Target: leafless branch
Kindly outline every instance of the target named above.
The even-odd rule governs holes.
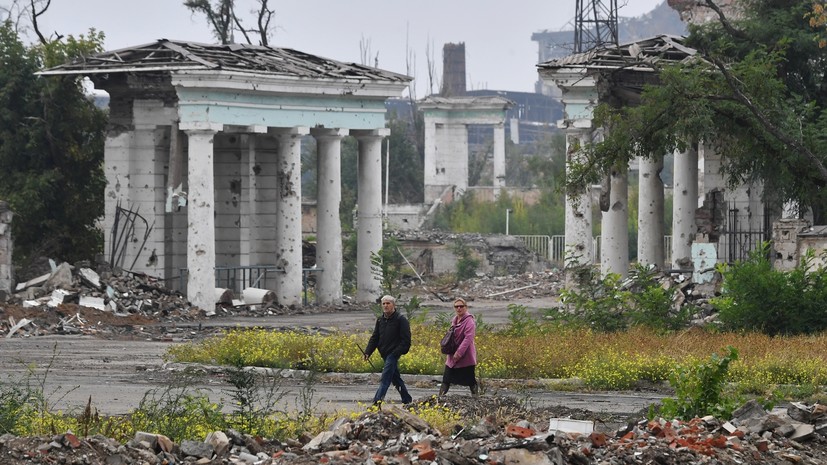
[[[268,46],[269,44],[269,37],[270,25],[273,15],[275,14],[274,10],[269,9],[268,0],[259,0],[259,9],[257,18],[258,30],[259,32],[261,45]]]
[[[37,22],[37,18],[45,13],[48,9],[52,0],[46,0],[45,6],[41,10],[37,11],[37,6],[38,0],[30,0],[30,6],[32,26],[41,44],[45,45],[49,42],[43,35],[40,30]],[[62,36],[57,36],[58,41]]]

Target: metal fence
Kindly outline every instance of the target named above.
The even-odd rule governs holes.
[[[533,251],[542,257],[560,267],[564,266],[565,256],[565,235],[514,235],[523,241],[529,249]],[[664,238],[664,267],[671,263],[671,256],[672,236],[666,235]],[[599,236],[594,236],[592,244],[592,250],[595,264],[600,263],[601,241]]]

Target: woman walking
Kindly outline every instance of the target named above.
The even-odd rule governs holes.
[[[452,384],[469,386],[472,395],[478,395],[478,386],[475,374],[475,367],[477,363],[477,357],[475,343],[476,325],[474,316],[468,312],[467,302],[461,298],[456,298],[453,303],[455,314],[451,321],[454,331],[453,336],[457,343],[457,350],[452,354],[447,355],[442,383],[439,393],[440,397],[446,394]]]

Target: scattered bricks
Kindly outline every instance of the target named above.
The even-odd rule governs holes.
[[[70,433],[66,433],[64,436],[64,444],[74,449],[76,449],[80,447],[80,441],[74,434]]]
[[[607,439],[605,434],[598,432],[594,432],[589,435],[589,440],[591,441],[592,447],[599,448],[604,447],[607,443]]]
[[[711,446],[719,449],[723,449],[727,447],[727,438],[722,435],[716,435],[710,438],[708,442]]]
[[[660,423],[656,420],[652,420],[648,422],[647,427],[651,434],[655,436],[659,436],[661,434],[663,429]]]
[[[518,426],[517,425],[509,424],[506,428],[506,435],[511,437],[520,438],[527,438],[532,436],[536,434],[535,430]]]
[[[432,449],[429,446],[428,448],[420,450],[417,456],[418,460],[434,461],[436,458],[436,452]]]
[[[768,441],[764,439],[760,439],[762,440],[755,441],[754,444],[758,451],[764,453],[768,451],[769,449],[769,441]]]

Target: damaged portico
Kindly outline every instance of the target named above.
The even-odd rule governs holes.
[[[126,268],[171,280],[187,269],[187,296],[193,304],[206,310],[214,307],[215,267],[275,266],[274,290],[280,305],[300,304],[302,291],[301,185],[301,139],[308,134],[316,138],[318,157],[317,302],[330,305],[342,301],[342,242],[339,216],[341,141],[348,134],[358,140],[357,301],[375,300],[380,290],[379,278],[371,273],[370,256],[382,247],[381,190],[381,142],[390,132],[385,127],[385,99],[400,95],[412,78],[403,75],[364,66],[334,61],[293,50],[240,44],[213,45],[161,40],[154,43],[100,54],[41,72],[45,75],[84,75],[110,94],[110,121],[105,150],[106,196],[106,251],[113,263]]]
[[[639,168],[638,263],[680,270],[695,270],[697,283],[706,279],[696,273],[713,267],[716,262],[737,259],[760,243],[766,233],[764,205],[761,201],[761,185],[746,185],[733,189],[728,188],[721,172],[721,157],[703,140],[691,140],[686,151],[674,154],[674,188],[671,263],[664,263],[664,186],[660,176],[663,166],[663,153],[636,160]],[[592,121],[594,109],[602,102],[615,106],[637,105],[644,85],[658,83],[657,65],[680,63],[693,58],[695,50],[684,46],[682,38],[666,35],[614,47],[602,48],[538,64],[540,78],[554,83],[562,90],[565,118],[557,124],[566,131],[567,164],[584,157],[580,147],[600,140],[602,128],[596,128]],[[627,222],[628,218],[628,166],[613,171],[604,182],[601,191],[601,270],[603,274],[615,273],[626,276],[629,264]],[[592,261],[592,195],[588,191],[566,198],[566,260],[588,265]]]

